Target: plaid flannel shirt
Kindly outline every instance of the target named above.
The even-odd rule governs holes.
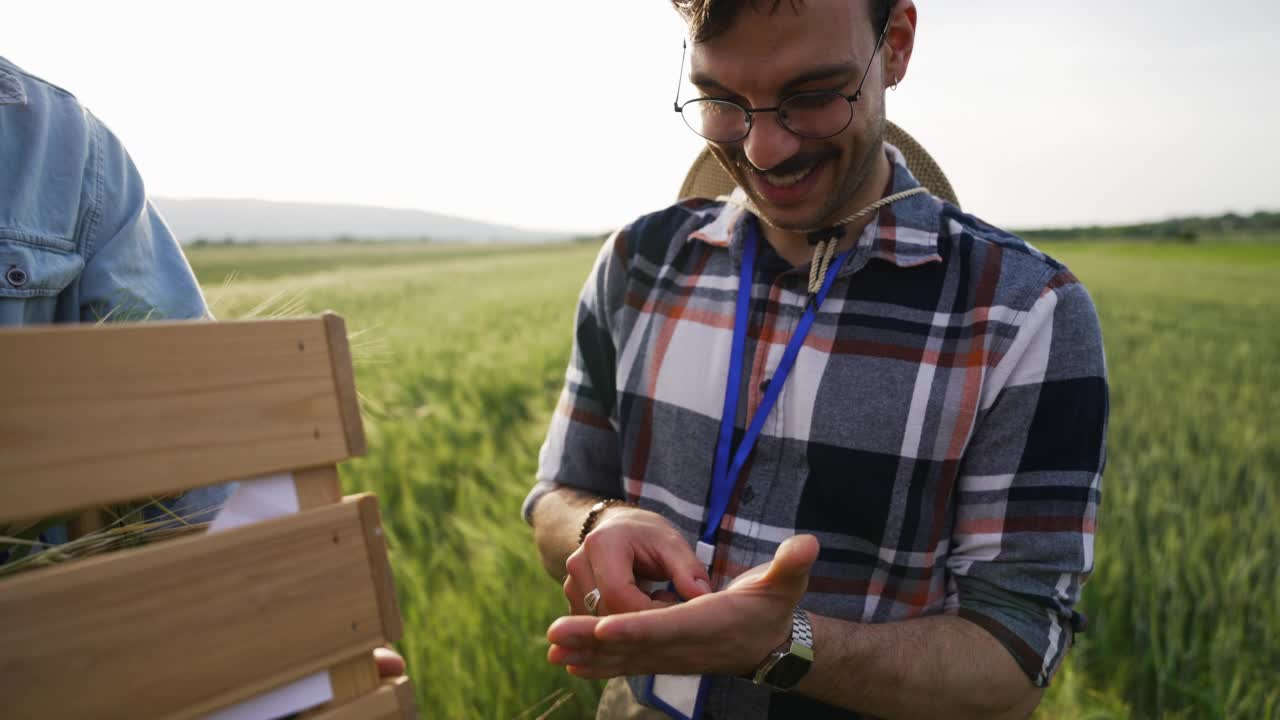
[[[752,566],[767,562],[784,539],[799,532],[817,535],[822,547],[801,606],[812,612],[858,622],[900,621],[940,613],[959,614],[999,639],[1035,684],[1046,686],[1071,642],[1080,588],[1091,571],[1109,397],[1099,324],[1088,293],[1066,267],[1018,239],[926,193],[884,207],[864,230],[820,311],[720,523],[711,583],[718,588]],[[541,454],[536,484],[523,504],[526,520],[540,495],[563,484],[599,496],[622,497],[661,514],[693,544],[705,519],[730,353],[744,223],[759,221],[734,203],[689,201],[637,220],[606,242],[580,296],[572,360]],[[755,276],[734,446],[755,410],[806,303],[807,266],[794,269],[762,242]],[[716,678],[707,705],[713,717],[850,717],[794,694],[772,693],[739,679]],[[917,186],[895,147],[885,146],[894,166],[891,192]]]

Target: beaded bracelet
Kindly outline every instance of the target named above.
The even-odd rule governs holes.
[[[586,537],[590,532],[599,516],[605,509],[614,505],[621,504],[625,504],[625,500],[618,498],[607,498],[601,500],[591,507],[581,529],[579,540],[579,546],[583,543]]]

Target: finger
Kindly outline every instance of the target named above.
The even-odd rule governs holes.
[[[650,598],[654,606],[661,607],[677,603],[681,600],[678,595],[670,590],[663,589],[659,589],[650,593]]]
[[[583,664],[568,664],[565,669],[572,675],[588,679],[606,679],[634,673],[629,672],[626,665],[620,658],[607,661],[598,655],[593,661]]]
[[[621,667],[626,657],[622,655],[601,653],[597,650],[578,648],[570,648],[559,645],[553,645],[548,649],[547,658],[550,663],[558,665],[597,666],[612,666]]]
[[[642,599],[646,592],[636,587],[636,567],[640,568],[646,578],[669,580],[679,596],[687,600],[711,593],[708,571],[681,535],[671,527],[665,532],[653,536],[650,542],[637,550],[627,544],[625,557],[631,561],[629,565],[614,564],[619,561],[608,560],[614,550],[615,537],[603,533],[594,539],[596,544],[588,553],[595,579],[613,613],[632,612],[652,608],[653,604]]]
[[[584,648],[573,648],[560,645],[550,645],[547,654],[548,663],[559,665],[585,665],[592,664],[596,655],[595,650]]]
[[[565,566],[568,574],[576,574],[580,575],[586,572],[590,572],[590,566],[584,549],[581,545],[566,558]]]
[[[636,675],[668,672],[673,668],[681,668],[677,674],[696,673],[697,660],[691,661],[686,657],[688,648],[646,648],[607,650],[602,648],[593,651],[559,650],[548,655],[574,674],[586,677],[612,677],[620,675]]]
[[[807,584],[811,568],[818,556],[819,546],[817,539],[811,535],[796,535],[787,539],[780,545],[762,579],[767,584],[783,587],[795,592],[797,596],[803,593]]]
[[[586,615],[590,614],[585,605],[585,596],[587,591],[583,591],[576,582],[573,576],[568,576],[563,585],[564,593],[570,607],[571,614],[576,615]]]
[[[587,593],[595,589],[597,585],[585,547],[580,546],[566,561],[567,578],[565,588],[566,596],[575,614],[590,614],[584,603],[584,598]],[[573,581],[572,588],[568,583],[569,579]]]
[[[670,552],[664,555],[662,560],[672,584],[680,597],[686,600],[690,600],[712,592],[707,568],[688,545],[682,536],[676,534]]]
[[[628,540],[615,533],[594,533],[587,536],[582,546],[589,564],[595,586],[601,590],[601,605],[608,607],[608,612],[623,613],[650,608],[649,598],[637,585],[634,573],[634,554]],[[607,613],[598,609],[600,616]]]
[[[554,645],[559,645],[574,649],[594,649],[598,647],[599,643],[595,636],[596,625],[603,619],[585,615],[575,615],[560,618],[553,622],[547,632],[547,640]]]
[[[663,608],[604,618],[592,629],[601,649],[607,648],[612,652],[630,651],[642,647],[655,647],[685,643],[690,639],[720,633],[728,619],[733,616],[733,612],[726,612],[726,598],[713,594],[700,599]]]
[[[374,655],[375,661],[380,677],[384,678],[401,676],[405,673],[406,665],[403,657],[390,648],[374,648]]]

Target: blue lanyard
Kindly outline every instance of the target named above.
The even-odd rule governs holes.
[[[746,226],[741,273],[736,304],[733,342],[722,417],[713,473],[709,515],[701,538],[702,542],[714,546],[716,535],[738,477],[754,447],[765,422],[777,400],[815,318],[817,309],[824,301],[836,276],[850,253],[846,252],[834,259],[817,294],[808,305],[790,341],[742,440],[730,464],[732,440],[737,411],[750,308],[751,292],[758,241],[758,226],[750,220]]]

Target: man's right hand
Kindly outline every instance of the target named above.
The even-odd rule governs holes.
[[[596,615],[618,614],[649,609],[669,604],[676,597],[660,591],[652,597],[637,586],[637,580],[670,581],[681,598],[688,600],[711,592],[707,571],[682,535],[667,521],[656,513],[631,506],[615,505],[603,510],[593,529],[566,561],[567,577],[564,582],[564,591],[574,614],[589,614],[583,599],[593,590],[599,588],[601,597],[596,609]]]

